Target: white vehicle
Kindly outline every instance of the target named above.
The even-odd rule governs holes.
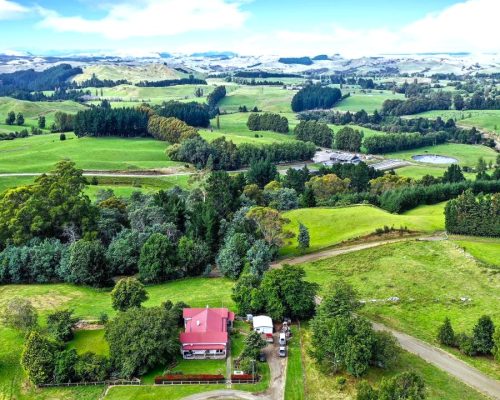
[[[285,346],[280,346],[279,349],[279,357],[286,357],[287,355],[287,350]]]
[[[286,345],[286,334],[283,332],[279,334],[279,345],[282,346]]]

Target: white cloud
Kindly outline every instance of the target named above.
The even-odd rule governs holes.
[[[6,0],[0,0],[0,20],[5,20],[17,18],[29,12],[30,10],[22,5],[12,1]]]
[[[240,10],[240,2],[221,0],[141,0],[110,5],[105,17],[98,19],[88,19],[78,16],[69,17],[60,15],[57,11],[39,8],[39,12],[43,18],[39,25],[63,32],[97,33],[112,39],[123,39],[135,37],[171,36],[192,31],[204,31],[226,29],[236,29],[242,26],[247,17],[246,13]]]
[[[500,52],[500,25],[497,20],[500,13],[500,0],[469,0],[451,6],[437,13],[430,14],[397,30],[385,28],[369,29],[347,28],[333,23],[330,30],[301,32],[281,31],[255,35],[244,40],[239,45],[239,51],[248,54],[255,53],[256,49],[263,54],[279,54],[300,55],[324,53],[330,54],[337,53],[352,57],[390,53],[443,52],[467,51],[472,52]]]

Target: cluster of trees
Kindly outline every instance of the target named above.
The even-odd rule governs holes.
[[[406,100],[389,99],[385,100],[382,106],[381,113],[385,115],[390,115],[397,116],[415,114],[431,110],[446,110],[450,109],[452,102],[450,92],[437,91],[439,92],[432,92],[426,96],[414,96],[410,97]]]
[[[288,73],[273,72],[257,71],[238,71],[234,73],[234,77],[243,78],[259,78],[263,79],[272,78],[300,78],[301,76],[296,74]]]
[[[249,165],[255,160],[268,160],[274,163],[284,162],[303,161],[310,160],[314,155],[316,148],[313,143],[305,142],[286,142],[269,145],[257,146],[246,142],[238,147],[231,141],[227,141],[224,136],[209,143],[200,136],[185,140],[179,146],[171,146],[168,150],[168,154],[170,159],[194,164],[198,168],[233,170]]]
[[[0,96],[8,96],[18,98],[30,97],[30,92],[39,92],[47,90],[53,90],[57,88],[66,88],[69,84],[68,79],[83,72],[80,67],[73,68],[68,64],[60,64],[41,71],[36,71],[32,69],[18,71],[10,73],[4,73],[0,74],[0,81],[3,83],[0,86]]]
[[[15,125],[13,124],[20,126],[24,125],[25,120],[23,114],[19,112],[16,117],[16,115],[14,111],[10,111],[7,115],[5,122],[6,125]]]
[[[151,81],[141,81],[135,85],[141,87],[167,87],[181,85],[207,85],[207,80],[194,78],[194,76],[190,74],[189,78],[173,79],[169,80]]]
[[[294,132],[296,139],[307,142],[312,142],[318,146],[330,148],[332,147],[333,131],[329,128],[327,124],[312,120],[310,121],[300,121],[299,124],[295,127]]]
[[[208,127],[210,123],[210,111],[208,105],[195,102],[184,102],[170,101],[168,102],[164,102],[162,105],[154,107],[154,111],[159,115],[165,117],[174,117],[183,121],[189,125],[196,127]]]
[[[320,366],[326,370],[333,373],[344,371],[355,377],[359,377],[365,374],[371,366],[386,368],[396,364],[400,352],[395,339],[390,333],[374,331],[371,322],[355,313],[362,305],[357,298],[357,294],[350,285],[342,281],[338,281],[329,287],[323,300],[311,322],[312,342],[311,355]]]
[[[282,81],[259,80],[257,80],[255,78],[249,79],[251,80],[240,78],[235,78],[229,77],[225,79],[229,82],[233,82],[236,83],[240,85],[257,86],[284,86],[284,82]]]
[[[258,365],[257,360],[260,354],[262,349],[267,346],[267,342],[263,340],[260,333],[255,331],[251,331],[244,339],[244,346],[240,356],[237,361],[238,369],[242,371],[247,374],[256,373],[258,369]]]
[[[88,79],[79,83],[78,86],[83,88],[88,87],[102,88],[107,87],[112,87],[124,84],[129,84],[128,80],[123,79],[114,81],[109,79],[105,79],[101,80],[93,72],[92,77]]]
[[[478,180],[474,181],[465,181],[450,183],[440,183],[428,185],[412,185],[387,191],[378,197],[378,205],[382,208],[393,213],[400,213],[424,204],[433,204],[455,198],[465,191],[469,189],[475,194],[484,193],[495,193],[500,191],[500,180]]]
[[[309,85],[298,91],[292,99],[291,105],[293,112],[298,112],[315,109],[327,109],[331,107],[342,98],[342,94],[340,90],[336,88],[324,87],[320,85]]]
[[[472,335],[465,333],[455,333],[452,326],[449,318],[446,318],[443,323],[439,328],[437,334],[437,339],[439,343],[443,345],[457,348],[463,353],[468,356],[483,355],[494,355],[497,360],[500,360],[500,330],[496,329],[493,322],[489,316],[483,315],[474,326]]]
[[[363,138],[364,135],[362,131],[356,130],[350,127],[346,126],[337,131],[335,135],[335,147],[338,149],[353,152],[360,152]]]
[[[301,267],[285,265],[283,268],[266,271],[261,278],[249,273],[242,274],[233,289],[232,297],[236,305],[239,314],[244,315],[248,313],[257,313],[264,312],[274,320],[282,320],[285,316],[295,319],[307,319],[314,315],[315,309],[315,296],[318,290],[318,285],[304,280],[305,272]]]
[[[216,86],[214,90],[207,96],[207,101],[208,105],[211,109],[215,109],[216,108],[219,101],[223,99],[226,95],[226,90],[225,86]]]
[[[306,65],[310,65],[314,64],[310,57],[304,56],[306,57],[283,57],[278,59],[278,62],[285,64],[296,64]]]
[[[187,139],[199,136],[197,129],[188,125],[184,122],[176,118],[172,117],[169,118],[156,115],[152,115],[149,119],[147,127],[147,130],[150,135],[159,140],[166,141],[172,144],[181,142]]]
[[[374,388],[367,381],[362,381],[357,387],[357,391],[356,400],[401,400],[405,399],[410,400],[424,400],[426,397],[426,390],[425,383],[421,376],[414,372],[410,372],[405,372],[399,373],[391,377],[382,379],[378,388]]]
[[[68,132],[74,130],[75,124],[75,115],[59,111],[54,114],[54,123],[50,126],[51,132]],[[39,125],[41,124],[45,125],[45,119],[39,121]]]
[[[500,236],[500,194],[496,193],[489,195],[482,195],[476,196],[470,188],[462,194],[447,203],[445,210],[445,222],[446,230],[450,233],[466,235],[483,236]]]
[[[75,134],[79,137],[86,136],[113,136],[128,137],[147,136],[148,132],[148,115],[147,111],[137,108],[111,108],[106,101],[100,107],[92,107],[86,110],[80,111],[74,116],[73,126]]]
[[[278,114],[270,113],[256,114],[258,113],[252,113],[249,117],[247,122],[247,126],[250,130],[255,131],[263,131],[267,130],[276,132],[281,133],[288,133],[289,129],[288,122],[287,118]]]
[[[453,98],[454,105],[455,109],[460,110],[496,110],[500,109],[500,97],[496,96],[489,96],[484,94],[480,92],[476,92],[471,96],[467,98],[462,97],[460,94],[456,94]]]

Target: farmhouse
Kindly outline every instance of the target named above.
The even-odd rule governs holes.
[[[183,310],[184,328],[184,332],[180,333],[181,353],[184,359],[222,359],[226,357],[229,344],[229,336],[228,332],[232,327],[235,315],[226,308],[210,308],[186,308]]]
[[[361,160],[359,156],[355,154],[342,152],[335,152],[331,154],[330,159],[333,163],[346,163],[357,164],[362,161]]]

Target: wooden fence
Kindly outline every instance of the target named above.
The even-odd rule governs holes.
[[[40,384],[36,386],[40,388],[47,387],[62,387],[85,386],[102,386],[100,385],[109,386],[121,386],[142,385],[141,379],[125,380],[119,379],[121,380],[110,380],[94,382],[72,382],[62,383]]]

